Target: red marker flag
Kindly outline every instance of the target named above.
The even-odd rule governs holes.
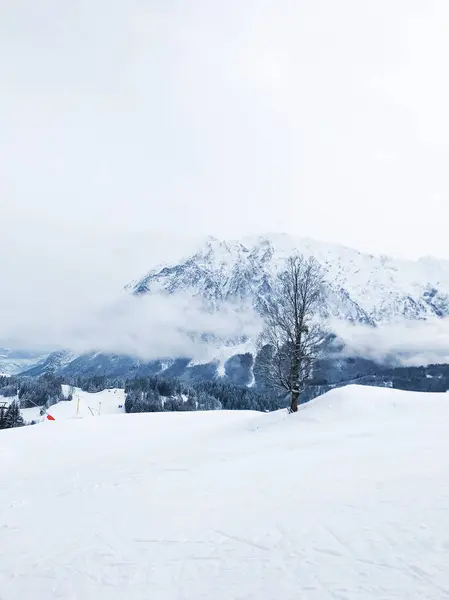
[[[47,414],[47,419],[50,420],[54,421],[55,420],[54,417],[49,414]]]

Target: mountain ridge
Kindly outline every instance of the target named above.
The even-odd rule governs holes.
[[[188,290],[207,299],[217,301],[249,298],[265,294],[288,256],[296,252],[316,258],[323,268],[327,282],[330,315],[350,321],[374,325],[398,318],[419,319],[449,315],[449,262],[426,257],[413,261],[366,254],[344,246],[315,241],[308,238],[295,238],[282,233],[270,237],[254,236],[240,240],[221,240],[211,237],[192,255],[185,257],[181,262],[152,269],[142,278],[129,284],[126,288],[136,295],[150,293],[154,287],[158,287],[170,293]]]
[[[160,291],[171,294],[182,293],[199,297],[218,310],[221,303],[230,301],[235,303],[250,302],[257,310],[260,299],[269,292],[276,276],[281,270],[287,257],[296,252],[315,257],[325,270],[328,307],[323,310],[323,318],[334,318],[351,323],[377,327],[399,319],[411,321],[449,316],[449,261],[426,257],[413,261],[363,253],[345,246],[282,234],[273,234],[269,236],[251,236],[237,240],[223,240],[210,236],[192,253],[184,255],[179,261],[158,264],[142,277],[127,284],[125,288],[129,294],[140,296]],[[109,373],[124,372],[141,374],[163,372],[159,361],[145,362],[128,356],[106,355],[98,351],[75,357],[73,361],[61,360],[61,356],[54,356],[26,374],[35,375],[51,366],[52,371],[66,374]],[[223,349],[228,342],[218,340],[216,359],[205,365],[174,356],[160,358],[175,361],[177,376],[182,372],[187,376],[223,376],[234,351],[237,357],[249,352],[256,356],[256,345],[248,342],[242,351],[242,340],[232,348],[226,347],[226,357],[223,361]]]

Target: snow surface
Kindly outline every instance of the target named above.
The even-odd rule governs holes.
[[[87,417],[116,414],[123,414],[125,411],[124,406],[125,394],[123,389],[107,389],[97,393],[93,393],[85,392],[78,388],[73,388],[71,401],[62,401],[50,407],[46,412],[56,419],[62,419],[82,417]],[[20,410],[26,422],[29,423],[33,420],[37,422],[48,422],[45,415],[41,417],[40,413],[41,407],[33,407]],[[70,386],[62,385],[63,395],[68,398],[71,390]]]
[[[437,600],[449,597],[449,396],[353,386],[333,391],[302,407],[298,414],[213,411],[201,413],[166,413],[107,416],[103,418],[67,419],[0,433],[0,595],[3,600],[47,600],[54,597],[75,600],[242,600]]]

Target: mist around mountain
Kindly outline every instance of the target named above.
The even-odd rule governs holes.
[[[261,302],[270,293],[274,279],[281,270],[287,257],[296,252],[315,257],[323,268],[326,282],[326,301],[319,316],[327,325],[329,333],[314,379],[320,385],[331,386],[368,377],[380,383],[393,380],[392,369],[426,366],[449,362],[449,262],[428,258],[412,261],[367,255],[347,247],[283,235],[270,235],[235,241],[227,241],[209,238],[192,254],[172,263],[158,266],[139,279],[125,286],[127,304],[120,314],[120,339],[113,341],[118,327],[108,327],[108,318],[115,318],[114,309],[105,309],[97,323],[98,335],[90,336],[89,346],[84,349],[77,339],[76,350],[60,350],[43,357],[24,352],[3,357],[3,371],[34,377],[49,373],[68,378],[96,375],[125,378],[159,376],[196,382],[220,379],[236,385],[263,387],[264,383],[257,369]],[[25,368],[17,369],[17,360],[22,360]],[[98,347],[92,347],[92,337],[98,340]],[[120,342],[127,334],[126,349]],[[158,316],[163,326],[155,326]],[[133,316],[127,317],[134,305]],[[152,318],[146,321],[148,310]]]

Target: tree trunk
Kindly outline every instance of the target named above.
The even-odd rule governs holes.
[[[291,412],[297,412],[298,410],[299,391],[297,390],[293,390],[291,396],[291,406],[290,408]]]
[[[300,369],[300,361],[299,357],[301,348],[300,343],[301,342],[300,337],[297,332],[296,341],[294,350],[294,354],[292,358],[291,373],[291,406],[290,408],[291,412],[297,412],[298,410],[299,386],[298,382]]]

